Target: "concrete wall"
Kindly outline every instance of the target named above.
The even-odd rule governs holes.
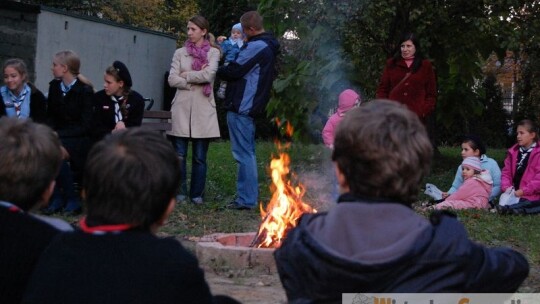
[[[35,58],[37,35],[37,15],[39,12],[39,7],[35,6],[29,6],[18,3],[5,2],[0,4],[0,67],[6,59],[17,57],[24,60],[28,67],[29,73],[29,78],[32,83],[35,79]]]
[[[45,93],[48,89],[48,83],[52,78],[51,68],[53,55],[58,51],[68,49],[75,51],[81,58],[81,73],[92,81],[96,90],[101,90],[103,86],[103,75],[106,68],[116,60],[124,62],[130,71],[133,81],[133,88],[145,97],[154,98],[155,102],[153,109],[162,109],[164,73],[169,70],[172,57],[176,47],[176,40],[171,36],[106,22],[96,18],[89,18],[68,14],[62,11],[43,7],[37,21],[38,28],[37,43],[35,59],[36,78],[35,85]]]

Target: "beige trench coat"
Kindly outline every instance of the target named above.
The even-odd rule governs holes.
[[[219,138],[220,134],[217,116],[216,105],[213,90],[208,97],[203,94],[203,84],[210,83],[212,89],[220,57],[220,53],[218,49],[211,47],[208,53],[208,66],[200,71],[192,71],[192,58],[187,52],[186,48],[184,47],[176,50],[172,60],[170,72],[168,79],[169,85],[177,89],[171,106],[172,122],[172,129],[166,133],[178,137],[201,138]],[[187,72],[187,78],[180,77],[181,72]]]

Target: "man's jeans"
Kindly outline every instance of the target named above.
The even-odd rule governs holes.
[[[187,195],[187,185],[186,180],[187,176],[186,171],[186,159],[189,141],[192,140],[192,163],[191,178],[190,195],[191,199],[198,198],[202,198],[204,194],[205,185],[207,170],[206,158],[209,145],[209,139],[199,138],[187,138],[183,137],[169,136],[169,137],[180,159],[181,169],[181,178],[180,195]]]
[[[256,207],[258,200],[258,176],[255,149],[255,126],[253,118],[246,115],[242,115],[229,111],[227,114],[227,120],[230,136],[232,153],[234,158],[238,164],[237,189],[237,197],[235,201],[238,205],[250,207]]]

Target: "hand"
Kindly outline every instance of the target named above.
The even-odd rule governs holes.
[[[522,197],[524,193],[523,194],[523,190],[519,189],[514,191],[516,192],[514,193],[516,197]]]
[[[126,129],[125,123],[123,121],[119,121],[115,126],[115,127],[112,131],[113,133],[120,130]]]
[[[201,67],[201,71],[202,70],[209,66],[207,62],[206,64],[205,64]]]
[[[216,41],[220,44],[228,38],[224,36],[218,36],[216,39]]]
[[[181,72],[179,76],[183,78],[187,79],[187,72],[182,72],[182,74]]]
[[[442,192],[442,198],[444,199],[448,197],[450,195],[446,192]]]

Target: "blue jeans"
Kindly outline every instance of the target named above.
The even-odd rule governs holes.
[[[189,141],[192,140],[192,168],[191,173],[190,196],[192,199],[197,198],[203,198],[207,171],[206,159],[209,146],[209,139],[202,138],[187,138],[183,137],[169,136],[170,139],[180,159],[181,171],[181,183],[179,193],[181,195],[187,195],[187,186],[186,159]]]
[[[227,114],[227,120],[230,136],[232,153],[234,158],[238,164],[237,189],[237,196],[236,203],[248,207],[256,207],[258,200],[258,176],[255,149],[255,126],[253,118],[246,115],[242,115],[229,111]]]
[[[68,161],[64,160],[63,159],[60,169],[58,176],[57,175],[54,191],[49,204],[49,210],[54,211],[61,211],[65,206],[65,211],[73,211],[81,209],[81,203],[79,195],[73,186],[74,181],[73,174]]]

